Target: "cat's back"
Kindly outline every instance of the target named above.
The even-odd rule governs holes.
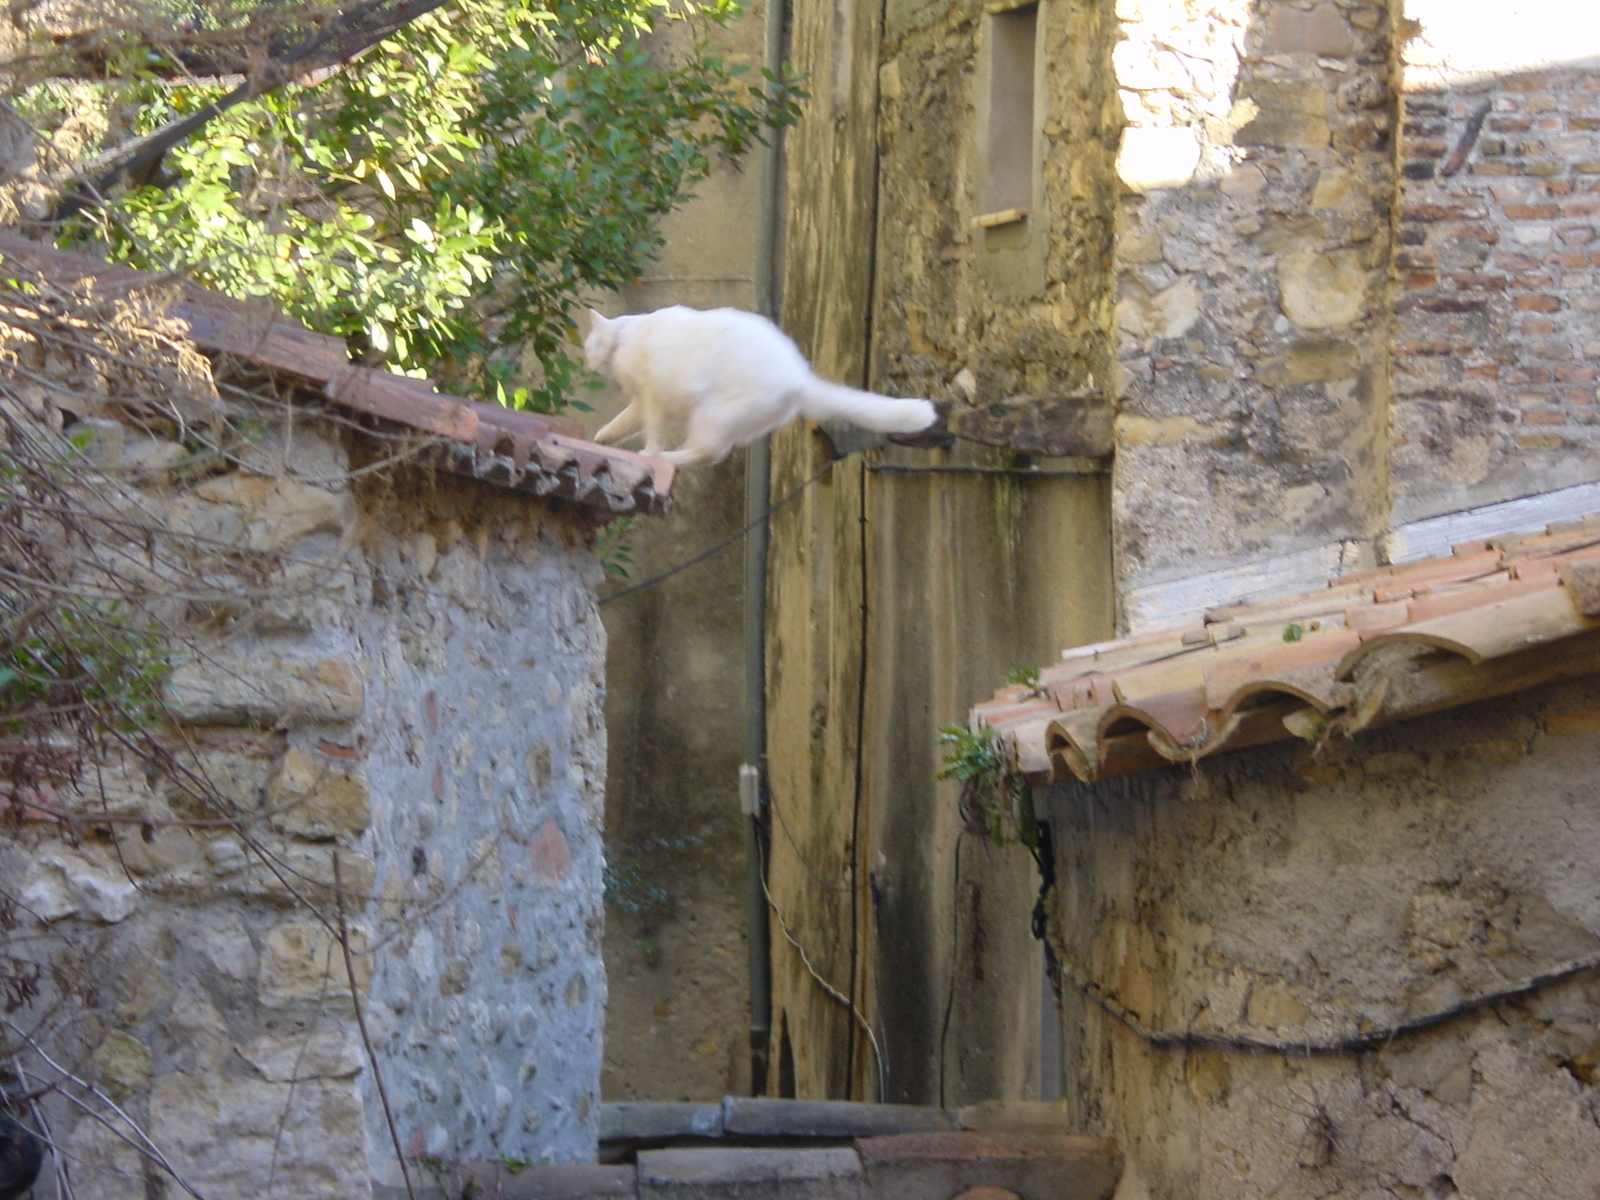
[[[702,310],[673,305],[633,317],[629,337],[660,366],[673,361],[734,362],[740,360],[805,367],[804,361],[792,341],[767,319],[755,313],[732,308]]]

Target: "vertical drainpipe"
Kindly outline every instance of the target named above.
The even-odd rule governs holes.
[[[745,716],[744,761],[740,769],[740,797],[745,826],[747,931],[749,987],[749,1033],[752,1095],[765,1094],[771,1032],[770,928],[764,879],[766,730],[765,679],[765,619],[769,533],[766,519],[770,493],[770,442],[765,435],[746,447],[745,519],[749,529],[745,547],[743,624],[745,668]],[[780,214],[782,131],[774,131],[763,159],[759,239],[756,268],[757,302],[763,314],[776,321],[779,314],[778,249]],[[764,65],[775,77],[781,70],[789,0],[766,0]]]

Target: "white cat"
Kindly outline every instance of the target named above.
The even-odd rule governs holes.
[[[595,434],[594,441],[609,445],[644,429],[644,452],[684,466],[718,463],[734,448],[781,426],[801,413],[812,420],[841,419],[880,432],[912,433],[927,428],[937,417],[932,403],[922,399],[894,399],[823,381],[813,374],[794,343],[764,316],[727,308],[702,311],[674,305],[651,313],[609,319],[591,310],[591,325],[584,344],[589,368],[618,382],[628,402],[623,411]],[[681,449],[663,452],[663,439],[669,419],[683,421],[686,433]]]

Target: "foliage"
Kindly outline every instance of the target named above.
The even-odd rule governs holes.
[[[1020,685],[1036,689],[1040,681],[1040,669],[1036,666],[1015,668],[1008,672],[1004,680],[1007,685]]]
[[[975,835],[985,837],[996,845],[1020,843],[1035,852],[1040,845],[1040,829],[1033,815],[1031,792],[1025,777],[1008,769],[990,726],[974,730],[956,724],[940,728],[939,743],[946,747],[942,767],[935,778],[961,782],[958,805],[964,828]]]
[[[0,728],[13,730],[23,723],[37,724],[71,719],[92,711],[97,719],[124,728],[141,727],[153,720],[169,667],[164,641],[154,628],[128,622],[123,607],[70,596],[48,606],[12,593],[0,593]]]
[[[631,550],[631,538],[636,526],[636,518],[628,517],[611,522],[600,531],[597,538],[597,555],[604,574],[616,578],[629,578],[634,563]]]
[[[998,750],[994,743],[993,729],[987,726],[974,730],[958,725],[949,725],[941,728],[938,742],[947,748],[942,760],[944,767],[934,776],[941,780],[952,779],[964,782],[997,777],[1003,770]]]
[[[363,360],[418,374],[433,374],[470,393],[547,411],[571,400],[581,375],[572,351],[573,317],[579,294],[636,280],[661,243],[653,222],[685,198],[721,155],[737,160],[770,129],[793,120],[796,92],[777,81],[755,82],[700,45],[669,66],[651,61],[642,37],[669,15],[666,0],[458,0],[419,19],[363,58],[314,85],[285,88],[231,108],[167,154],[161,175],[84,214],[63,233],[64,240],[101,240],[114,256],[148,269],[182,268],[199,281],[239,297],[266,297],[315,329],[345,337]],[[215,102],[230,86],[220,78],[187,75],[157,56],[108,81],[38,84],[18,99],[20,109],[43,129],[59,128],[94,94],[107,112],[135,112],[132,136],[146,133]],[[732,0],[694,0],[671,14],[721,24],[737,13]]]

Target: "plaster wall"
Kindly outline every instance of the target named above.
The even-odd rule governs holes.
[[[608,1100],[707,1100],[749,1092],[751,1073],[742,827],[737,788],[744,743],[743,541],[689,571],[601,609],[608,633],[606,721],[610,736],[605,955],[610,979],[603,1089]],[[608,313],[651,311],[670,304],[759,310],[763,148],[738,168],[722,163],[689,201],[661,221],[662,253],[637,284],[597,302]],[[626,578],[611,579],[603,595],[649,578],[736,532],[744,524],[745,454],[737,450],[725,463],[679,474],[672,511],[622,538],[631,560]],[[764,52],[765,5],[757,3],[726,27],[702,27],[698,22],[666,22],[653,53],[667,59],[706,36],[730,64],[745,66],[758,79]],[[593,394],[585,423],[592,432],[621,409],[621,396],[610,390]]]
[[[1050,935],[1062,964],[1069,1037],[1067,1094],[1077,1125],[1116,1137],[1129,1158],[1122,1197],[1263,1197],[1348,1195],[1589,1197],[1600,1181],[1600,1116],[1595,1087],[1600,1048],[1594,956],[1600,948],[1600,914],[1592,881],[1600,830],[1591,782],[1600,748],[1600,687],[1580,682],[1404,723],[1343,743],[1258,750],[1097,786],[1049,789],[1060,869]],[[1437,1015],[1437,1023],[1389,1038],[1381,1031]],[[1307,1052],[1347,1038],[1358,1045]]]

